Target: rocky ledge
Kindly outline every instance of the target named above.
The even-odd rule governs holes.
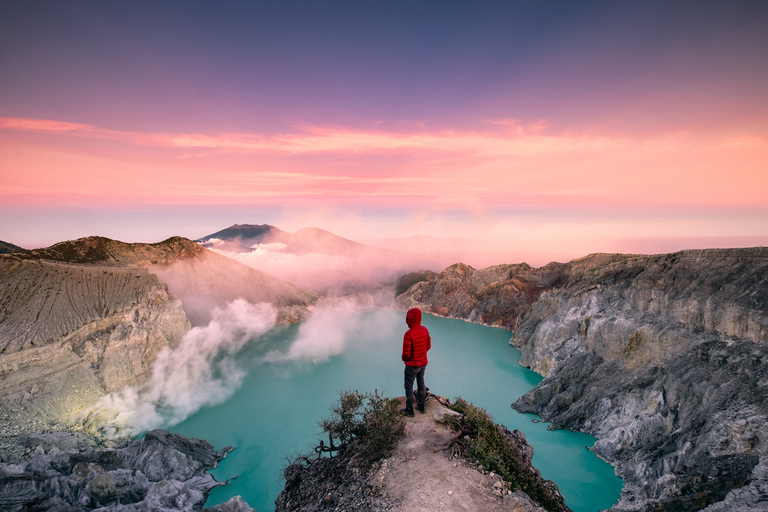
[[[451,403],[445,398],[430,394],[426,402],[425,413],[403,418],[402,433],[392,448],[383,451],[372,461],[351,442],[352,449],[340,449],[334,457],[323,457],[322,443],[318,448],[319,456],[299,456],[285,470],[286,486],[276,500],[276,512],[310,512],[331,511],[408,512],[416,510],[472,510],[476,512],[570,512],[556,485],[544,479],[532,465],[533,450],[522,432],[490,424],[484,427],[497,429],[502,445],[492,458],[499,466],[496,471],[484,467],[465,450],[470,445],[485,442],[465,415],[451,409]],[[362,415],[373,425],[380,425],[383,408],[373,407]],[[485,422],[491,422],[485,413],[462,401],[464,407],[476,417],[479,413]],[[403,407],[405,398],[401,397],[395,407]],[[484,437],[494,437],[485,430]]]
[[[121,448],[112,450],[63,452],[57,447],[68,444],[62,439],[47,439],[53,446],[45,455],[42,443],[36,456],[22,464],[0,465],[0,509],[7,511],[77,511],[108,510],[116,512],[207,510],[202,508],[211,489],[222,484],[204,471],[215,467],[230,449],[217,452],[205,441],[191,439],[161,430],[152,430],[141,440],[130,442]],[[220,512],[253,512],[239,497],[208,510]]]
[[[427,312],[510,328],[515,332],[511,342],[522,351],[521,362],[547,378],[513,405],[518,411],[538,414],[557,427],[586,432],[599,438],[593,450],[612,463],[626,484],[614,511],[756,510],[768,501],[768,279],[768,248],[742,249],[689,251],[655,256],[598,254],[563,264],[555,263],[536,269],[526,265],[506,265],[477,270],[459,263],[414,285],[396,299],[401,308],[420,307]]]

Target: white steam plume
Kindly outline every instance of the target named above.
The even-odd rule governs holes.
[[[158,354],[150,381],[143,385],[128,388],[101,398],[92,408],[85,412],[83,421],[87,426],[97,428],[107,435],[136,435],[149,429],[177,424],[202,407],[224,402],[239,386],[245,373],[235,365],[235,356],[248,341],[265,333],[276,325],[277,312],[271,304],[251,304],[241,298],[213,311],[213,318],[207,326],[193,328],[183,338],[179,347],[172,351],[167,349]]]
[[[375,309],[372,300],[368,294],[356,294],[351,296],[319,303],[318,307],[309,318],[299,326],[297,338],[285,352],[273,350],[261,359],[265,362],[310,362],[316,364],[322,363],[343,352],[354,343],[366,343],[365,337],[358,336],[359,331],[382,334],[389,333],[394,329],[391,323],[378,321],[373,317],[363,320],[360,316],[350,314],[357,311],[365,311]]]
[[[338,310],[329,308],[315,311],[308,319],[299,326],[297,339],[293,342],[287,352],[271,351],[262,359],[267,362],[308,361],[316,364],[324,362],[334,356],[342,353],[346,347],[352,325],[344,322]]]

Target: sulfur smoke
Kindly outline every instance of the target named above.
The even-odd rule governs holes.
[[[397,341],[396,327],[385,317],[368,317],[364,319],[352,313],[375,309],[371,302],[367,304],[358,297],[350,296],[320,303],[318,307],[308,319],[300,324],[296,339],[286,350],[271,350],[260,361],[272,363],[291,362],[321,364],[351,348],[369,343],[370,332]],[[398,357],[399,353],[393,356]]]
[[[355,325],[349,321],[349,312],[354,310],[349,302],[342,302],[333,306],[319,308],[305,321],[300,325],[297,337],[286,352],[275,350],[268,353],[263,360],[269,362],[305,361],[317,364],[327,361],[333,356],[341,354],[347,346],[350,335]]]
[[[144,385],[128,388],[103,397],[85,413],[83,420],[86,426],[96,428],[108,436],[133,436],[150,429],[177,424],[202,407],[223,402],[238,388],[245,374],[235,363],[235,357],[248,341],[265,333],[276,325],[277,312],[271,304],[251,304],[241,298],[214,310],[212,319],[206,326],[193,328],[184,337],[179,347],[172,351],[166,349],[159,354],[154,364],[151,379]]]

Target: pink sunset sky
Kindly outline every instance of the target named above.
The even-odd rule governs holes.
[[[689,248],[768,245],[768,6],[761,2],[738,1],[711,5],[694,2],[514,2],[332,3],[192,2],[4,2],[0,12],[0,239],[30,249],[92,234],[133,242],[154,242],[176,234],[196,239],[235,223],[270,224],[289,231],[313,225],[360,242],[425,235],[453,240],[456,249],[493,252],[499,263],[564,261],[593,252],[665,252]]]

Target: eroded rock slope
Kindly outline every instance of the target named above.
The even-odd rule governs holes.
[[[94,403],[100,396],[147,380],[156,355],[165,348],[175,348],[190,325],[179,299],[168,292],[167,286],[144,268],[96,267],[47,261],[1,259],[0,264],[0,392],[2,434],[8,435],[48,428],[63,428],[69,416]]]
[[[626,485],[615,510],[701,510],[709,505],[726,502],[735,510],[768,500],[765,466],[768,438],[768,248],[688,251],[665,255],[594,255],[564,264],[553,263],[537,270],[524,264],[499,266],[478,270],[457,263],[436,277],[417,284],[397,299],[401,307],[419,307],[436,314],[507,327],[515,332],[511,342],[522,351],[521,362],[547,377],[538,387],[513,404],[516,409],[541,415],[558,427],[588,432],[599,438],[594,450],[614,464]]]

